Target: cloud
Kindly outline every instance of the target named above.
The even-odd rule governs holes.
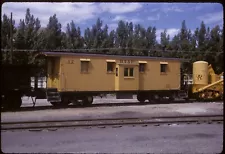
[[[133,12],[140,9],[141,7],[142,9],[142,4],[138,3],[101,3],[100,6],[102,10],[102,11],[106,12],[104,11],[114,14],[128,13]]]
[[[152,21],[153,21],[161,19],[160,18],[160,14],[158,12],[157,16],[150,16],[146,19]]]
[[[204,21],[205,24],[219,24],[223,23],[223,11],[218,12],[210,13],[197,17],[198,20]]]
[[[49,21],[49,17],[55,14],[56,14],[59,21],[62,25],[62,28],[65,29],[67,23],[71,22],[72,20],[77,24],[81,24],[85,23],[89,20],[93,19],[102,14],[107,12],[113,14],[120,14],[133,12],[141,8],[143,6],[139,3],[85,3],[81,2],[73,3],[62,3],[34,2],[30,3],[26,2],[21,3],[17,2],[16,3],[11,2],[5,3],[4,3],[2,7],[2,13],[5,14],[10,17],[10,13],[13,12],[13,18],[16,22],[16,25],[18,25],[20,19],[24,19],[25,17],[26,9],[30,7],[31,14],[33,14],[35,18],[39,18],[41,22],[41,27],[46,27]],[[128,21],[132,21],[137,22],[141,20],[135,19],[126,20]]]
[[[112,21],[116,21],[125,20],[127,18],[124,16],[119,15],[115,17]]]
[[[179,33],[180,29],[172,28],[168,29],[167,30],[167,35],[171,36],[170,37],[170,40],[172,40],[172,39],[175,35]],[[159,29],[157,30],[156,31],[156,39],[159,43],[161,38],[161,33],[164,32],[165,29]]]
[[[126,21],[124,22],[128,22],[137,23],[142,22],[142,20],[138,18],[132,18],[120,15],[118,15],[111,21],[117,22],[121,20]]]
[[[11,11],[12,13],[13,11],[13,17],[16,21],[18,25],[19,19],[24,19],[25,17],[25,13],[27,8],[30,8],[31,14],[32,14],[36,17],[38,17],[41,21],[41,25],[45,27],[48,23],[50,15],[51,16],[56,13],[58,19],[62,25],[66,26],[65,25],[72,20],[76,23],[78,23],[86,21],[86,20],[94,18],[96,15],[100,13],[98,6],[93,3],[46,3],[20,3],[16,2],[18,3],[4,3],[2,7],[2,12],[8,15],[9,16]]]

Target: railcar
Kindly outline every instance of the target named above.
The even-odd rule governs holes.
[[[5,109],[17,109],[21,107],[22,101],[21,97],[25,95],[27,96],[40,98],[44,98],[45,96],[43,92],[46,90],[39,88],[37,88],[37,84],[36,83],[34,87],[31,86],[31,78],[29,77],[33,76],[37,77],[38,73],[40,69],[37,66],[28,64],[4,64],[2,65],[1,74],[1,107]]]
[[[90,105],[93,101],[93,96],[99,95],[105,93],[115,93],[118,100],[119,99],[130,98],[136,93],[138,101],[143,102],[147,100],[151,102],[152,101],[165,97],[172,99],[177,96],[180,97],[187,98],[187,94],[182,90],[181,81],[182,80],[180,68],[181,68],[182,59],[174,58],[151,57],[135,56],[104,55],[96,54],[72,53],[60,52],[43,52],[41,54],[46,56],[47,66],[47,93],[46,91],[47,100],[53,105],[67,105],[71,103],[78,103],[80,100],[83,105]]]

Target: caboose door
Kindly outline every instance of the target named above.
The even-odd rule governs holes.
[[[48,58],[48,76],[47,87],[50,88],[59,88],[59,68],[60,58],[56,57],[50,57],[52,58]]]

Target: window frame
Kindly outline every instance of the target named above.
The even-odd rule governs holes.
[[[162,63],[160,63],[160,73],[164,73],[163,74],[167,73],[168,69],[168,64]]]
[[[139,71],[140,73],[144,73],[146,69],[146,64],[144,63],[139,63]],[[142,66],[144,67],[141,67]],[[142,69],[143,69],[143,70],[142,71]]]
[[[80,61],[81,67],[80,69],[81,73],[88,73],[89,71],[89,61]],[[83,64],[86,64],[86,66],[84,65],[83,67]],[[85,69],[85,67],[86,67],[86,68]],[[84,69],[86,70],[83,70]]]
[[[130,77],[134,77],[134,67],[124,67],[124,75],[125,79],[127,76],[129,78]],[[125,74],[125,70],[127,70],[127,75]],[[131,75],[131,68],[133,71],[132,72],[132,76]]]
[[[107,67],[106,65],[107,73],[114,73],[115,69],[115,62],[106,62],[107,64],[106,63]],[[109,70],[109,66],[111,66],[111,70]]]

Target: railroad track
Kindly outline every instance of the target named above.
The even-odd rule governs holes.
[[[137,101],[138,102],[115,103],[109,103],[93,104],[90,106],[88,106],[87,107],[104,107],[128,106],[135,106],[148,105],[165,104],[169,104],[186,103],[195,103],[193,102],[199,103],[199,101],[193,100],[186,101],[184,100],[180,100],[176,101],[169,101],[171,102],[165,101],[158,101],[154,103],[150,103],[146,101],[147,102],[141,103]],[[51,106],[39,106],[31,107],[33,106],[25,107],[21,107],[20,109],[14,110],[12,111],[15,112],[33,111],[43,110],[52,109],[75,108],[86,108],[85,106],[79,105],[71,105],[73,104],[63,107],[56,107],[49,105]],[[5,112],[12,112],[9,110],[5,110],[3,109],[0,111]],[[204,103],[210,103],[210,101],[204,101],[206,102],[201,102]],[[221,101],[213,101],[216,102],[223,102]]]
[[[173,116],[167,117],[153,117],[131,118],[121,118],[99,119],[90,119],[59,121],[35,121],[13,122],[2,122],[1,125],[2,130],[6,130],[31,129],[42,129],[55,128],[55,129],[59,128],[78,127],[99,127],[114,126],[133,125],[143,125],[147,126],[149,125],[153,125],[172,124],[183,124],[188,123],[186,124],[194,123],[198,124],[203,123],[222,123],[223,121],[223,115],[203,115],[199,116],[177,116],[171,117]]]

